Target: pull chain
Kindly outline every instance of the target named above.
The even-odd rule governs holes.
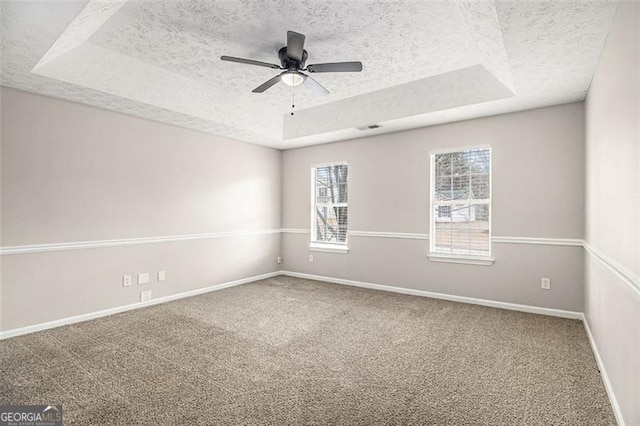
[[[292,102],[291,109],[292,107],[291,116],[295,115],[294,114],[293,109],[295,108],[294,93],[295,88],[292,85],[291,90],[291,98]]]

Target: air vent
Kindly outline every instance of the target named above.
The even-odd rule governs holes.
[[[378,124],[373,124],[364,126],[360,127],[357,127],[357,129],[362,131],[369,130],[378,129],[376,128],[381,128],[382,126]]]

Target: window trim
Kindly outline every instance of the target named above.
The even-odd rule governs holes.
[[[430,183],[429,206],[429,249],[427,257],[432,261],[436,262],[459,263],[478,265],[492,265],[495,260],[492,256],[493,252],[492,247],[492,239],[493,191],[493,150],[490,144],[467,146],[451,148],[431,150],[429,153],[430,163]],[[489,255],[461,255],[442,253],[435,251],[435,222],[436,224],[434,209],[435,187],[435,156],[439,154],[444,154],[469,151],[473,150],[489,150],[490,155],[489,172],[489,198],[477,201],[484,201],[488,200],[489,210]],[[451,205],[458,204],[451,199]]]
[[[338,161],[316,164],[312,164],[310,172],[310,195],[311,200],[310,219],[310,238],[309,247],[310,251],[333,253],[341,253],[346,254],[349,250],[348,244],[349,240],[348,225],[344,243],[340,242],[324,242],[316,240],[316,206],[318,205],[316,202],[316,169],[324,167],[340,166],[342,165],[347,166],[347,194],[349,194],[349,183],[350,168],[348,161]],[[347,207],[347,219],[349,216],[348,207],[349,201],[346,203],[336,203]],[[347,200],[349,200],[350,195],[347,195]],[[327,203],[319,203],[321,205]]]
[[[341,243],[337,244],[312,243],[311,243],[309,245],[309,250],[313,252],[337,253],[343,253],[345,254],[349,252],[349,247]]]

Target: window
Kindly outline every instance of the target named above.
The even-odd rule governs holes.
[[[451,206],[449,205],[441,205],[437,207],[438,214],[438,218],[450,218],[451,216]]]
[[[491,246],[491,148],[473,148],[469,150],[440,152],[431,155],[431,192],[430,257],[433,261],[448,258],[454,261],[472,260],[472,263],[490,264]]]
[[[311,247],[333,251],[346,251],[348,214],[348,167],[346,163],[319,166],[312,169],[312,212]]]

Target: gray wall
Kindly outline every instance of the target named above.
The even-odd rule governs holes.
[[[283,228],[308,231],[310,224],[310,169],[313,164],[345,160],[349,162],[349,231],[362,231],[429,234],[429,152],[436,149],[491,144],[493,148],[493,237],[528,237],[562,239],[579,239],[583,238],[584,182],[584,110],[582,102],[565,105],[311,147],[285,151],[283,157]],[[583,249],[571,246],[493,243],[494,266],[483,266],[435,263],[427,259],[428,241],[364,236],[349,236],[349,254],[314,253],[314,264],[308,261],[309,234],[283,233],[283,269],[296,272],[550,308],[583,311]],[[552,290],[541,290],[540,277],[551,277]]]
[[[74,103],[1,87],[2,125],[2,194],[1,243],[2,247],[276,229],[280,227],[280,186],[281,152]],[[0,331],[138,302],[142,289],[151,289],[155,298],[278,270],[280,235],[275,233],[132,246],[7,255],[1,257],[2,267]],[[150,272],[152,284],[122,288],[122,275]],[[158,270],[166,270],[167,280],[161,283],[154,282]]]
[[[625,421],[629,425],[640,425],[640,84],[640,3],[622,2],[619,7],[593,79],[586,102],[587,177],[586,242],[591,249],[586,258],[586,272],[585,313]]]

